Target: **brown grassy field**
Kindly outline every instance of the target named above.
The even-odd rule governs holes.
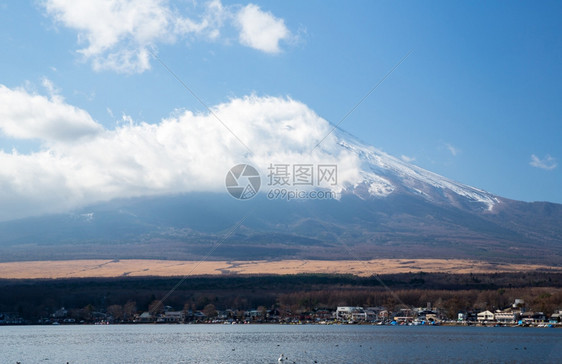
[[[248,274],[291,274],[306,273],[351,274],[359,276],[369,276],[375,274],[414,273],[422,271],[426,272],[461,273],[487,273],[502,272],[543,271],[562,272],[562,267],[554,267],[543,265],[515,264],[504,264],[479,261],[455,259],[380,259],[366,261],[344,260],[337,261],[315,260],[248,261],[207,261],[203,262],[163,260],[85,260],[12,262],[0,263],[0,279],[72,278],[99,277],[152,276],[168,277],[172,276]]]

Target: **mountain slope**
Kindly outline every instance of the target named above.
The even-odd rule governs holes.
[[[384,198],[362,199],[353,195],[344,195],[340,200],[272,201],[260,196],[242,203],[223,195],[213,194],[187,194],[189,195],[124,200],[90,207],[78,214],[53,216],[0,223],[1,238],[0,253],[3,261],[45,259],[103,258],[112,259],[137,258],[152,259],[199,259],[211,252],[211,259],[320,259],[427,258],[457,258],[559,264],[562,253],[560,228],[555,225],[562,215],[562,206],[553,204],[528,204],[501,199],[501,210],[497,213],[465,211],[456,207],[428,204],[425,200],[405,194],[397,194]],[[231,228],[244,217],[242,224],[228,236]],[[547,210],[549,216],[542,218],[539,212]],[[540,219],[543,225],[532,224]]]
[[[405,162],[366,145],[341,130],[336,130],[335,135],[338,147],[354,156],[361,164],[360,177],[356,183],[339,186],[340,198],[336,200],[271,200],[263,193],[250,200],[242,201],[232,198],[226,193],[193,193],[178,195],[117,200],[86,207],[72,213],[30,218],[0,223],[0,261],[47,259],[103,258],[108,259],[138,258],[153,259],[200,259],[208,255],[213,259],[364,259],[387,258],[455,258],[560,264],[562,253],[562,205],[549,203],[528,203],[509,200],[451,180]]]

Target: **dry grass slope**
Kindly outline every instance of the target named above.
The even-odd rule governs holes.
[[[381,259],[364,261],[346,260],[331,261],[323,260],[291,260],[269,261],[207,261],[203,262],[189,261],[157,260],[83,260],[14,262],[0,263],[0,279],[80,278],[93,277],[154,276],[162,277],[183,276],[218,275],[237,275],[317,273],[334,274],[351,274],[359,276],[370,276],[374,274],[416,273],[421,271],[428,272],[461,274],[466,273],[481,273],[539,271],[562,272],[562,267],[555,267],[544,265],[489,263],[491,262],[456,259]]]

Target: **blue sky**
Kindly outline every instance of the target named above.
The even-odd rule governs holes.
[[[405,55],[410,55],[340,126],[369,144],[426,169],[504,197],[528,201],[544,200],[561,203],[562,117],[562,3],[554,1],[533,2],[477,1],[356,1],[352,2],[298,1],[231,2],[144,1],[131,5],[109,6],[113,2],[81,2],[51,1],[0,1],[0,83],[5,101],[14,100],[41,109],[29,100],[41,96],[45,107],[69,123],[21,128],[16,119],[23,109],[1,113],[0,147],[8,163],[29,162],[27,178],[43,178],[31,163],[69,151],[54,146],[65,140],[61,130],[79,137],[119,129],[124,125],[155,124],[186,111],[205,113],[205,108],[177,82],[150,52],[155,54],[211,108],[249,95],[296,100],[325,120],[337,124]],[[69,127],[73,115],[81,121]],[[3,175],[15,178],[4,166]],[[73,164],[67,160],[56,167]],[[89,194],[81,190],[75,193],[81,196]],[[104,14],[101,4],[109,4]]]

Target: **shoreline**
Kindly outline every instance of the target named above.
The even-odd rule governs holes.
[[[134,326],[143,325],[149,326],[198,325],[207,325],[211,326],[224,325],[251,325],[260,326],[264,325],[287,326],[380,326],[392,327],[396,326],[403,327],[476,327],[499,328],[510,328],[557,329],[562,329],[562,323],[554,324],[549,323],[528,325],[508,324],[498,324],[462,323],[444,322],[436,324],[399,324],[367,322],[346,323],[340,322],[327,322],[323,323],[319,322],[281,323],[277,322],[236,322],[232,323],[226,322],[188,322],[184,323],[144,322],[128,322],[124,323],[81,323],[45,324],[27,323],[19,324],[1,324],[0,327],[47,327],[52,326],[56,327],[63,326],[123,326],[130,325]]]

